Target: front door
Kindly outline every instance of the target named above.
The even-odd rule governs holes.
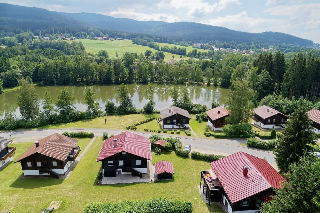
[[[132,168],[131,167],[131,161],[130,157],[126,157],[124,158],[124,162],[123,171],[126,172],[131,172]]]

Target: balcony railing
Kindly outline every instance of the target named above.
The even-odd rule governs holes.
[[[8,147],[8,153],[6,155],[1,158],[0,159],[1,160],[5,160],[10,157],[11,157],[15,154],[16,148],[17,147]]]
[[[73,149],[70,153],[68,159],[70,161],[75,161],[75,160],[80,152],[81,150],[79,146],[78,146],[74,148]]]

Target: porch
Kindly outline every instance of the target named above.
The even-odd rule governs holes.
[[[201,172],[200,186],[199,187],[202,192],[202,194],[200,194],[206,198],[204,199],[208,202],[209,206],[211,202],[221,202],[222,200],[222,190],[223,192],[221,185],[216,176],[212,170],[206,170]]]
[[[81,150],[79,146],[75,146],[77,147],[73,148],[68,157],[68,161],[75,161],[75,160],[80,152]]]
[[[107,185],[122,184],[141,183],[146,183],[154,181],[154,176],[155,172],[154,167],[151,162],[151,161],[148,160],[148,162],[147,173],[144,174],[134,169],[132,169],[132,172],[128,172],[120,174],[116,174],[116,177],[103,177],[100,182],[101,185]]]

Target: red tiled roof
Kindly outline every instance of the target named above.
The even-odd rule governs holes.
[[[133,133],[127,131],[115,136],[105,140],[103,144],[99,154],[96,161],[100,161],[104,159],[119,153],[121,152],[125,152],[141,157],[145,158],[149,160],[151,159],[151,148],[150,139]],[[118,139],[115,143],[114,139]]]
[[[18,162],[29,156],[33,155],[33,154],[37,153],[59,160],[64,161],[69,155],[72,150],[75,146],[78,140],[56,133],[51,135],[50,135],[38,141],[39,145],[37,148],[35,144],[34,144],[25,152],[24,152],[16,162]]]
[[[168,142],[163,140],[159,140],[153,143],[156,144],[163,146],[164,147],[166,146],[164,145]]]
[[[210,110],[206,111],[207,116],[213,121],[219,119],[223,117],[229,116],[230,112],[222,107],[219,106]]]
[[[212,170],[213,170],[223,187],[228,197],[232,203],[234,203],[271,188],[271,187],[278,188],[280,187],[280,183],[285,180],[268,162],[264,160],[242,152],[238,152],[223,158],[217,161],[211,163]],[[244,176],[243,173],[243,169],[246,165],[249,169],[248,170],[248,175]]]
[[[320,111],[316,109],[313,109],[307,112],[309,119],[316,123],[320,124]]]
[[[162,160],[162,161],[157,162],[154,164],[155,168],[155,173],[157,174],[166,173],[164,172],[174,174],[173,164],[170,162]]]
[[[163,119],[171,116],[175,114],[178,114],[188,118],[191,119],[191,117],[188,111],[175,106],[171,106],[171,107],[160,111],[161,119]]]
[[[259,107],[255,109],[254,108],[254,113],[261,117],[261,118],[266,119],[273,116],[277,114],[280,114],[286,117],[287,117],[287,116],[280,112],[268,106],[264,105]]]

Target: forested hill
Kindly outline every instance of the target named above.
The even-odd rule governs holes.
[[[64,13],[54,12],[43,9],[32,7],[27,7],[8,4],[0,3],[0,35],[4,36],[23,31],[30,30],[38,36],[40,30],[45,34],[52,34],[61,32],[75,34],[80,31],[86,31],[90,33],[94,31],[95,36],[100,36],[101,32],[96,32],[96,29],[87,30],[94,26],[108,34],[112,35],[117,31],[127,32],[136,35],[129,35],[125,37],[130,38],[138,36],[137,32],[143,37],[142,33],[177,41],[188,41],[196,43],[200,42],[207,43],[216,41],[221,42],[232,42],[238,44],[244,43],[251,44],[262,44],[265,46],[283,44],[305,46],[312,46],[313,42],[309,40],[300,38],[282,33],[265,32],[263,33],[249,33],[232,30],[226,28],[189,22],[170,23],[150,21],[138,21],[129,19],[119,18],[90,13]]]
[[[0,31],[5,32],[10,32],[17,33],[29,30],[35,33],[40,30],[44,30],[48,33],[48,31],[54,32],[53,30],[59,31],[63,29],[64,32],[76,33],[77,31],[87,29],[90,25],[84,22],[62,14],[44,9],[32,7],[27,7],[9,4],[4,3],[0,3]]]

